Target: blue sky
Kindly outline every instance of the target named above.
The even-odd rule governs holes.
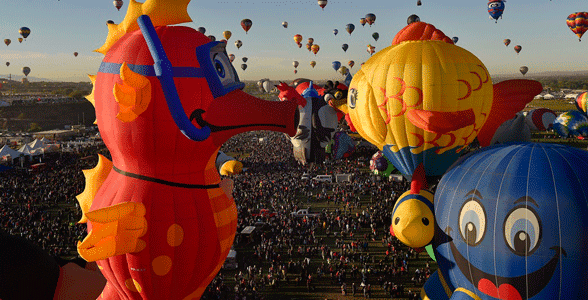
[[[480,58],[492,74],[510,75],[521,78],[518,68],[523,65],[529,66],[529,74],[547,71],[588,71],[588,60],[584,59],[588,50],[588,33],[581,43],[564,22],[570,13],[588,10],[587,0],[507,0],[503,18],[496,23],[488,17],[486,0],[422,0],[422,6],[416,6],[416,0],[330,0],[323,12],[315,0],[281,1],[259,0],[235,1],[210,1],[192,0],[187,9],[194,22],[181,25],[195,28],[206,27],[207,33],[221,39],[223,31],[228,30],[233,33],[226,50],[236,55],[235,65],[242,80],[256,80],[266,77],[275,80],[289,80],[299,77],[339,80],[344,78],[331,68],[331,62],[337,60],[346,65],[349,60],[356,61],[351,73],[358,70],[361,63],[369,59],[366,44],[375,45],[377,51],[389,46],[395,34],[405,26],[408,15],[416,14],[425,22],[432,24],[449,36],[459,38],[457,45],[468,50]],[[86,74],[96,74],[103,56],[92,51],[102,46],[107,34],[106,21],[110,19],[117,23],[122,22],[130,0],[126,0],[122,9],[118,12],[110,0],[21,0],[3,3],[0,21],[0,39],[10,38],[13,42],[7,47],[0,43],[0,62],[11,62],[9,68],[0,63],[0,77],[10,73],[21,75],[23,65],[31,68],[31,76],[59,81],[89,81]],[[304,45],[310,36],[321,49],[316,56],[306,50]],[[377,18],[375,24],[362,27],[358,21],[368,13],[374,13]],[[32,32],[25,42],[18,43],[18,28],[28,26]],[[254,24],[247,35],[240,25],[240,20],[250,18]],[[298,48],[293,39],[294,34],[302,34],[303,48]],[[356,27],[351,36],[344,29],[347,23],[353,23]],[[241,71],[242,56],[248,57],[247,70]],[[298,74],[294,75],[293,60],[299,61]],[[524,48],[518,56],[513,49],[516,44]],[[501,42],[506,38],[513,40],[508,48]],[[244,45],[238,50],[233,42],[239,39]],[[381,36],[377,42],[370,36],[376,31]],[[341,48],[343,42],[350,46],[346,53]],[[313,59],[318,63],[314,69],[308,63]],[[281,26],[283,20],[289,23],[288,29]],[[332,32],[335,28],[339,30],[337,37]],[[78,58],[73,56],[73,52],[79,52]]]

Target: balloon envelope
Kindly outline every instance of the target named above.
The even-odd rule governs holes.
[[[78,56],[78,52],[75,52],[73,53],[76,58]]]
[[[349,44],[343,44],[342,47],[342,49],[346,52],[349,46],[347,45]]]
[[[316,61],[311,61],[310,64],[312,68],[313,66],[313,69],[316,65]]]
[[[247,57],[243,57],[242,60],[245,64],[246,63],[248,59]]]
[[[408,25],[415,22],[420,22],[420,18],[417,15],[414,14],[410,15],[407,19],[407,23]]]
[[[270,93],[273,87],[273,85],[271,81],[267,80],[265,80],[262,84],[262,86],[264,90],[266,93]]]
[[[288,22],[282,22],[282,26],[285,28],[289,27],[288,26]]]
[[[588,29],[588,12],[575,12],[577,13],[570,14],[567,19],[566,22],[567,26],[578,36],[580,42],[583,35]]]
[[[518,45],[517,44],[514,48],[514,49],[517,54],[522,50],[522,46]]]
[[[236,40],[238,41],[235,41],[235,45],[238,49],[242,46],[242,42],[240,40]]]
[[[350,23],[351,24],[347,24],[345,28],[346,28],[346,31],[351,35],[352,32],[354,31],[355,27],[354,25]]]
[[[328,1],[326,0],[318,0],[318,4],[324,11],[324,7],[327,5]]]
[[[242,70],[246,70],[247,66],[247,64],[242,64],[241,66]]]
[[[341,63],[338,61],[333,61],[332,64],[333,69],[336,71],[341,67]]]
[[[588,112],[588,92],[583,92],[576,97],[576,102],[575,102],[577,109],[585,114],[587,114]]]
[[[365,18],[367,23],[371,26],[371,25],[375,23],[376,17],[376,15],[372,13],[368,13],[370,14],[366,14]]]
[[[22,70],[23,74],[25,74],[25,76],[28,76],[29,72],[30,74],[31,69],[28,67],[23,67]]]
[[[312,52],[316,55],[319,51],[320,49],[319,45],[315,44],[311,46],[311,48]]]
[[[360,24],[363,26],[365,26],[366,22],[367,22],[365,18],[361,18],[360,20]]]
[[[457,37],[453,37],[452,40],[455,45],[458,41],[460,39]]]
[[[10,64],[10,62],[6,62],[6,66],[9,66]]]
[[[11,43],[11,40],[9,39],[5,39],[4,42],[7,46]]]
[[[241,22],[241,27],[246,31],[246,35],[252,26],[252,21],[249,19],[243,19]]]
[[[293,61],[293,65],[296,69],[299,64],[299,62],[297,61]]]
[[[521,66],[519,70],[520,70],[520,71],[524,76],[528,71],[528,67],[526,66]]]
[[[490,18],[496,20],[495,23],[501,17],[505,8],[505,4],[503,0],[490,0],[488,3],[488,12],[490,16]]]
[[[227,40],[229,40],[232,35],[231,31],[224,31],[223,33],[223,37]]]
[[[554,122],[553,128],[561,137],[565,138],[577,136],[588,136],[588,117],[580,111],[574,110],[570,110],[559,115]]]
[[[198,27],[198,29],[197,29],[200,33],[205,34],[206,31],[205,27]]]
[[[379,33],[375,32],[372,34],[372,36],[376,42],[379,38]]]
[[[335,30],[334,28],[333,33],[335,36],[338,34],[338,30],[336,29]]]
[[[117,0],[113,1],[113,4],[117,9],[118,10],[120,11],[120,9],[123,5],[124,4],[122,0]]]
[[[511,40],[510,39],[506,39],[503,41],[505,45],[505,46],[509,47],[508,46],[511,42]]]
[[[234,61],[235,57],[235,55],[233,54],[229,54],[229,58],[231,63]]]
[[[353,68],[353,67],[355,63],[352,59],[351,61],[348,62],[349,67],[352,68]]]
[[[558,115],[553,111],[549,109],[545,108],[538,108],[528,112],[525,118],[528,125],[531,131],[545,131],[553,127],[554,122]]]

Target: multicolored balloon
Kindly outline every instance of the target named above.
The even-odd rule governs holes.
[[[577,110],[570,110],[559,115],[554,122],[553,127],[556,132],[562,137],[565,138],[577,136],[588,136],[588,117],[584,113]]]
[[[421,0],[418,0],[417,2],[417,6],[421,6],[422,4]]]
[[[363,26],[365,26],[366,22],[367,22],[365,18],[361,18],[360,20],[360,24]]]
[[[312,45],[314,43],[314,39],[312,38],[308,38],[307,43]]]
[[[113,3],[113,4],[118,11],[120,11],[120,7],[121,9],[123,5],[124,4],[122,0],[114,0]]]
[[[23,39],[24,38],[20,37],[18,39],[19,43],[22,43]]]
[[[320,48],[319,45],[315,44],[313,46],[312,44],[311,50],[315,55],[319,52]]]
[[[580,94],[576,97],[576,99],[575,104],[578,110],[586,114],[588,113],[588,92],[584,92]]]
[[[387,177],[396,169],[390,161],[383,155],[382,151],[378,151],[371,157],[369,167],[372,172],[377,175],[381,175],[382,176]]]
[[[223,33],[223,37],[228,41],[232,35],[231,31],[224,31]]]
[[[346,68],[348,67],[342,66],[338,69],[338,72],[344,76],[348,74],[349,70]]]
[[[233,54],[229,54],[229,59],[231,63],[235,60],[235,55]]]
[[[531,131],[545,131],[552,128],[556,118],[557,118],[557,114],[553,111],[549,109],[545,108],[540,108],[529,111],[525,117],[525,120]]]
[[[349,44],[343,44],[342,47],[342,49],[346,52],[349,46],[347,45]]]
[[[345,28],[347,32],[351,35],[355,28],[354,24],[348,23],[350,24],[347,24]]]
[[[370,26],[375,23],[376,17],[376,15],[372,13],[367,13],[365,17],[366,21]]]
[[[299,62],[297,61],[293,61],[293,64],[294,68],[297,68],[299,64]]]
[[[528,67],[526,66],[521,66],[519,69],[519,70],[522,74],[524,76],[528,71]]]
[[[7,68],[10,64],[10,62],[6,62],[6,63]]]
[[[370,45],[372,44],[368,44],[367,47],[367,52],[370,53],[370,57],[374,52],[375,54],[375,48],[377,47]]]
[[[310,51],[312,50],[312,46],[314,45],[307,43],[306,46],[307,50]]]
[[[376,41],[378,41],[379,37],[379,33],[378,32],[374,32],[372,35],[373,39]]]
[[[460,39],[457,37],[453,37],[452,40],[455,45],[458,41]]]
[[[580,42],[582,36],[588,29],[588,12],[577,12],[569,15],[566,21],[566,23],[570,29],[571,30],[578,36]]]
[[[348,62],[349,67],[352,68],[353,68],[353,67],[355,64],[356,63],[352,60]]]
[[[242,41],[238,40],[236,42],[235,40],[235,45],[238,49],[243,45]]]
[[[488,12],[490,15],[490,19],[494,19],[496,24],[499,17],[500,18],[501,18],[505,8],[505,1],[503,0],[489,0],[488,5]]]
[[[73,54],[75,58],[76,57],[78,56],[78,52],[74,52]]]
[[[300,45],[303,38],[302,35],[298,34],[295,34],[293,38],[296,44],[299,45]]]
[[[285,28],[289,27],[288,26],[288,22],[284,22],[286,21],[282,22],[282,26]]]
[[[252,26],[252,21],[249,19],[243,19],[241,22],[241,27],[246,31],[246,35]]]
[[[310,64],[313,69],[316,65],[316,61],[311,61]]]
[[[336,71],[341,67],[341,63],[338,61],[333,61],[332,64],[332,68]]]
[[[334,35],[336,36],[338,33],[338,29],[334,29],[333,32]]]
[[[509,39],[506,39],[502,42],[506,45],[505,46],[509,47],[508,46],[511,42],[511,40]]]
[[[520,45],[516,45],[514,48],[515,51],[518,55],[522,49],[522,46]]]
[[[328,1],[326,0],[318,0],[318,4],[324,12],[324,7],[327,5]]]
[[[11,43],[11,40],[9,39],[5,39],[4,42],[7,46]]]
[[[485,147],[457,162],[443,177],[436,190],[434,208],[436,229],[433,244],[439,269],[427,280],[421,293],[423,299],[445,298],[464,299],[584,299],[588,298],[586,271],[588,267],[588,249],[583,242],[588,225],[588,212],[586,208],[588,189],[585,183],[588,179],[588,151],[557,144],[523,143]]]

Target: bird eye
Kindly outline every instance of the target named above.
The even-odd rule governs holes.
[[[493,2],[495,3],[491,3],[487,6],[490,8],[495,8],[499,6],[499,3],[497,3]]]
[[[516,207],[509,213],[504,222],[504,236],[506,243],[512,252],[521,256],[527,256],[537,249],[541,239],[541,224],[537,214],[531,207]]]
[[[354,109],[356,106],[357,90],[355,89],[350,89],[349,91],[348,100],[348,104],[351,109]]]
[[[485,211],[481,203],[472,198],[466,201],[461,207],[459,215],[459,229],[462,239],[470,246],[476,246],[483,240],[486,229],[486,216]]]

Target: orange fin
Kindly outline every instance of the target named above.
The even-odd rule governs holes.
[[[488,146],[498,127],[507,120],[511,119],[529,103],[538,94],[543,90],[542,84],[534,80],[516,79],[514,80],[507,80],[493,85],[493,93],[494,93],[492,105],[488,118],[480,130],[477,137],[481,146]]]
[[[78,223],[87,223],[87,214],[91,206],[96,194],[101,186],[108,176],[113,166],[112,162],[102,155],[98,154],[98,162],[96,167],[92,169],[82,171],[86,180],[85,188],[83,192],[76,196],[82,211],[82,218]]]

